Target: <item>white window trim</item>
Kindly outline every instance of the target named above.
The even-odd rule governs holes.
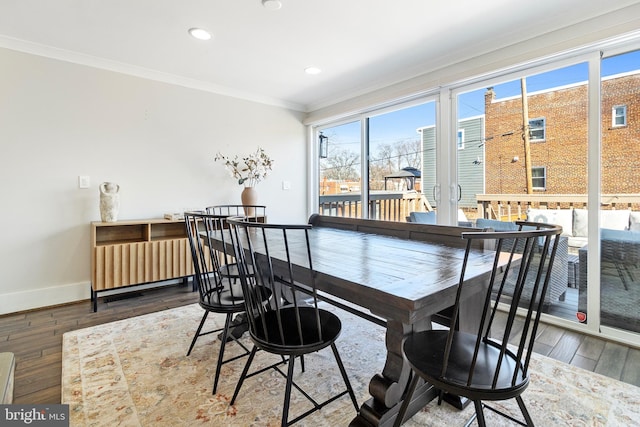
[[[627,106],[625,105],[614,105],[612,108],[612,126],[613,128],[622,127],[626,127],[627,125]],[[617,115],[617,109],[619,109],[620,108],[624,109],[623,110],[623,114],[622,115],[624,122],[621,124],[616,123],[616,118],[620,116]]]
[[[529,121],[529,128],[530,142],[534,143],[545,142],[546,140],[546,118],[544,117],[539,117],[535,118],[530,118]],[[543,138],[539,139],[535,139],[531,138],[531,122],[536,120],[542,120],[543,122],[542,130],[543,132]]]
[[[546,190],[547,178],[547,168],[544,166],[532,166],[532,172],[533,174],[533,170],[540,169],[542,169],[544,173],[543,174],[544,183],[544,187],[535,186],[535,185],[531,187],[535,190]],[[533,177],[533,179],[537,178],[541,178],[542,177]]]

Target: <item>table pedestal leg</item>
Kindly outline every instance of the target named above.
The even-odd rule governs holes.
[[[431,316],[410,325],[392,320],[387,321],[386,339],[387,357],[382,374],[377,374],[370,380],[369,391],[372,397],[361,406],[358,416],[351,422],[349,426],[391,426],[402,403],[402,399],[411,378],[411,369],[403,354],[402,346],[404,337],[412,333],[431,329]],[[478,293],[486,290],[486,286],[480,285],[463,294],[463,299],[469,303],[464,304],[464,309],[459,312],[458,323],[458,328],[463,331],[474,331],[482,315],[482,307],[477,304],[473,304],[474,298]],[[436,390],[430,383],[420,382],[417,388],[407,411],[407,419],[417,412],[438,395]],[[468,399],[453,395],[444,395],[446,401],[461,410],[469,404]]]
[[[403,354],[402,347],[403,337],[414,331],[427,330],[431,328],[431,322],[429,318],[421,322],[410,325],[391,320],[387,322],[386,340],[387,356],[384,368],[382,373],[374,375],[369,384],[369,391],[372,397],[361,406],[358,416],[351,422],[349,426],[391,426],[402,403],[402,398],[411,378],[411,369]],[[412,402],[409,407],[407,416],[411,416],[422,408],[437,395],[436,390],[429,384],[423,383],[418,386],[412,398]]]

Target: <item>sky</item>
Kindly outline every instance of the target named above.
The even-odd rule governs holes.
[[[432,102],[370,118],[370,131],[371,151],[375,154],[376,147],[382,144],[394,144],[399,142],[419,138],[416,129],[421,127],[433,125],[435,121],[435,103]],[[581,63],[575,65],[531,76],[526,76],[527,93],[532,93],[538,91],[584,81],[588,79],[588,63]],[[349,124],[329,129],[323,133],[329,137],[330,148],[343,148],[360,153],[360,126],[359,121]],[[603,59],[601,66],[601,72],[603,77],[640,69],[640,51],[635,51],[630,53]],[[472,92],[461,94],[458,100],[459,118],[466,118],[484,114],[484,94],[487,88],[482,88]],[[493,86],[497,99],[520,95],[521,91],[520,78]]]

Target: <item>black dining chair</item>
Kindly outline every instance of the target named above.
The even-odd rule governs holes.
[[[310,225],[283,225],[250,223],[237,219],[229,219],[240,272],[250,336],[254,344],[230,403],[234,404],[245,380],[273,368],[286,378],[285,394],[281,422],[282,427],[291,425],[348,393],[357,413],[358,405],[355,396],[335,343],[341,331],[341,320],[332,312],[319,308],[318,292],[315,285],[316,274],[313,268],[309,237]],[[293,381],[294,365],[296,358],[325,349],[331,347],[346,389],[319,403]],[[280,368],[280,363],[248,373],[258,349],[287,358],[288,368],[286,374]],[[289,422],[289,411],[292,388],[297,389],[314,406]],[[265,293],[273,296],[268,305],[263,302]],[[255,272],[252,276],[246,272]]]
[[[394,425],[399,426],[404,420],[409,403],[418,383],[423,380],[433,385],[440,392],[438,404],[440,404],[444,393],[465,397],[474,402],[475,412],[468,425],[476,418],[479,426],[485,426],[483,408],[487,408],[521,425],[534,426],[521,396],[529,384],[529,364],[533,349],[545,295],[548,288],[562,228],[556,225],[524,222],[518,222],[518,230],[499,232],[466,232],[461,234],[467,244],[453,311],[452,318],[457,320],[463,294],[469,294],[475,290],[470,287],[481,287],[488,282],[488,288],[479,290],[476,304],[482,304],[483,314],[475,331],[461,331],[454,327],[444,330],[431,330],[413,333],[406,338],[403,346],[404,354],[413,370],[412,379]],[[478,274],[475,267],[479,251],[472,246],[479,241],[484,241],[487,255],[491,257],[493,267],[490,276],[481,280],[468,280]],[[524,421],[483,403],[487,401],[499,401],[516,398]],[[515,287],[513,295],[503,304],[503,290],[507,280],[513,281]],[[525,308],[519,314],[518,307],[525,286],[532,296]],[[501,309],[501,302],[507,311],[506,321],[497,320],[497,311]]]
[[[253,222],[266,222],[266,206],[262,205],[217,205],[204,208],[206,213],[212,215],[222,218],[235,217],[242,217],[244,221]],[[233,251],[229,249],[225,244],[219,251],[222,258],[220,265],[220,274],[231,278],[235,280],[239,279],[237,268]],[[222,224],[227,224],[223,220]]]
[[[226,258],[226,253],[212,243],[211,238],[214,234],[223,235],[222,231],[226,228],[226,221],[228,217],[223,215],[212,215],[200,212],[185,212],[184,217],[194,270],[194,281],[199,293],[199,305],[205,310],[187,353],[189,357],[198,337],[222,331],[222,337],[218,355],[212,393],[216,393],[222,365],[250,354],[249,348],[229,333],[232,315],[244,311],[243,295],[239,280],[234,281],[234,277],[228,273],[228,265],[221,264]],[[202,332],[203,328],[210,312],[226,315],[224,327]],[[241,353],[225,360],[224,354],[228,336],[245,350]],[[225,274],[221,273],[224,265]]]
[[[254,222],[266,222],[266,205],[260,205],[224,204],[209,206],[205,208],[206,213],[223,217],[242,217],[245,221]],[[231,279],[235,282],[239,279],[236,263],[232,251],[225,246],[219,252],[222,260],[219,267],[219,274]],[[229,333],[227,336],[227,340],[234,338],[239,338],[247,331],[248,327],[244,313],[240,313],[231,321]],[[223,339],[222,334],[218,338]]]
[[[253,205],[231,204],[224,204],[220,205],[216,205],[205,207],[206,213],[225,216],[240,216],[245,218],[245,220],[253,222],[266,222],[266,205]]]

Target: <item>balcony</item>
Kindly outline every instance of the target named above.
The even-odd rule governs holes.
[[[369,218],[371,219],[404,222],[411,211],[428,211],[432,209],[427,200],[420,192],[412,191],[403,192],[385,191],[372,191],[369,195]],[[353,217],[358,218],[362,217],[362,204],[360,192],[347,192],[338,194],[322,195],[319,198],[319,214],[332,216],[349,217]]]
[[[602,194],[600,206],[600,325],[640,333],[640,314],[637,309],[637,303],[640,299],[640,194]],[[541,213],[545,209],[549,210],[549,217],[560,218],[560,214],[566,218],[561,224],[569,241],[568,271],[569,285],[565,298],[548,311],[554,315],[583,322],[587,320],[587,289],[589,281],[587,275],[588,234],[586,219],[587,195],[567,194],[558,195],[550,194],[483,194],[477,196],[477,217],[507,221],[526,218],[528,209],[535,209]]]
[[[587,209],[587,195],[583,194],[476,194],[478,217],[490,219],[510,220],[525,219],[528,208],[564,209],[577,208]],[[602,194],[601,199],[601,208],[606,209],[628,209],[640,211],[640,194]]]

